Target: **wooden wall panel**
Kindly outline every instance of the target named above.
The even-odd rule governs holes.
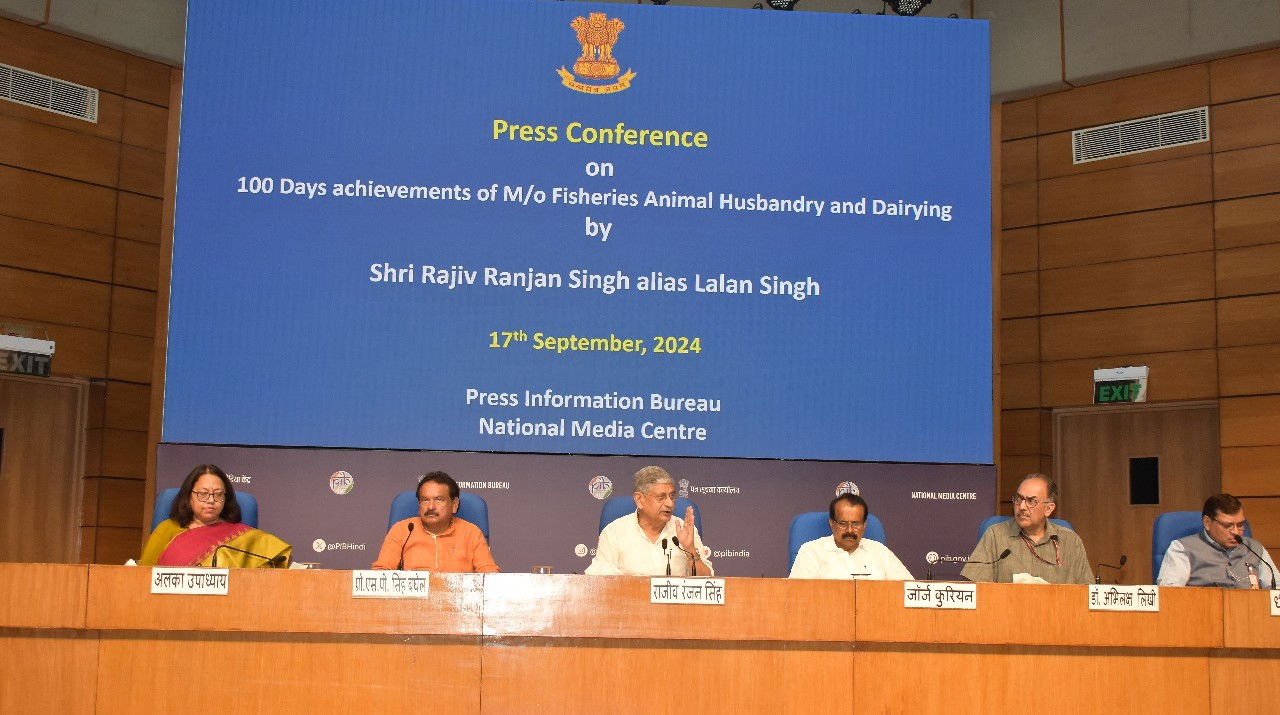
[[[1216,258],[1217,295],[1228,296],[1280,292],[1280,243],[1267,244],[1219,251]]]
[[[1001,167],[1000,180],[1001,184],[1011,184],[1032,181],[1037,178],[1037,140],[1032,138],[1003,142],[1001,146]]]
[[[111,273],[113,240],[108,236],[0,215],[0,264],[11,267],[21,268],[97,281],[110,281]]]
[[[53,77],[93,87],[118,95],[124,93],[126,74],[126,54],[100,45],[11,21],[0,22],[0,61]]]
[[[1001,501],[1002,507],[999,513],[1007,515],[1012,515],[1009,507],[1009,500],[1027,474],[1042,473],[1041,458],[1037,455],[1010,455],[1002,458],[998,476],[997,496]]]
[[[3,311],[25,321],[48,322],[100,330],[108,328],[109,312],[108,300],[109,287],[105,284],[21,270],[0,267],[0,295],[4,296]]]
[[[137,528],[143,507],[145,482],[141,479],[99,478],[98,494],[97,526]]]
[[[1222,398],[1220,402],[1221,414],[1221,447],[1260,446],[1280,445],[1280,395],[1269,395],[1265,396]]]
[[[1037,132],[1037,102],[1035,98],[1006,103],[1001,106],[1001,122],[1000,127],[1002,140],[1006,141],[1023,137],[1034,136]]]
[[[91,561],[100,564],[123,564],[131,558],[136,560],[139,556],[145,535],[140,528],[131,528],[100,526],[92,527],[93,531],[94,548]]]
[[[1205,105],[1209,103],[1209,71],[1206,65],[1198,64],[1144,74],[1091,85],[1040,97],[1037,108],[1038,132],[1044,134],[1098,125]]]
[[[1039,455],[1040,451],[1041,423],[1040,425],[1041,409],[1001,410],[1001,452],[1007,456]]]
[[[1215,240],[1217,248],[1230,248],[1268,243],[1280,241],[1280,193],[1255,197],[1217,202],[1214,210],[1215,226]]]
[[[151,379],[151,365],[153,344],[152,339],[118,333],[111,333],[109,340],[108,376],[114,379],[147,384]]]
[[[1248,98],[1280,93],[1280,48],[1219,59],[1209,63],[1212,102],[1216,104]]]
[[[1038,184],[1034,181],[1024,182],[1002,186],[1000,192],[1001,212],[1000,216],[1001,226],[1007,229],[1035,225],[1037,221],[1037,196]]]
[[[1041,271],[1040,309],[1042,314],[1071,312],[1188,301],[1214,297],[1214,255],[1212,251]]]
[[[1247,345],[1280,343],[1280,295],[1271,294],[1265,295],[1223,299],[1218,301],[1218,313],[1217,322],[1219,347],[1226,347]]]
[[[1000,362],[1004,364],[1034,362],[1039,361],[1039,318],[1027,318],[1001,321],[1000,351]]]
[[[1280,143],[1280,94],[1266,97],[1212,107],[1210,121],[1214,151],[1221,152],[1276,143]]]
[[[158,248],[157,244],[121,239],[117,239],[115,246],[115,258],[113,278],[115,283],[151,291],[157,290]]]
[[[1215,198],[1225,199],[1280,192],[1280,145],[1273,144],[1264,146],[1227,152],[1220,152],[1214,155],[1213,176]]]
[[[100,476],[107,476],[123,478],[142,479],[145,474],[148,444],[146,432],[107,428],[103,432],[102,462]]]
[[[128,145],[121,145],[118,187],[123,190],[159,198],[163,196],[165,153],[159,152]]]
[[[1280,473],[1277,473],[1276,465],[1280,463],[1280,446],[1266,446],[1262,447],[1230,447],[1222,449],[1222,490],[1237,496],[1280,496]]]
[[[115,193],[112,189],[0,165],[0,214],[45,223],[110,235],[115,225]]]
[[[138,290],[116,285],[112,286],[111,325],[112,332],[117,332],[134,335],[150,337],[154,333],[156,293],[150,291]]]
[[[158,152],[164,152],[166,148],[168,114],[165,108],[148,103],[132,100],[125,100],[123,128],[121,139],[123,143],[140,147]]]
[[[1254,539],[1262,543],[1268,550],[1273,552],[1280,547],[1280,497],[1247,497],[1240,499],[1244,506],[1245,514],[1251,525]],[[1272,553],[1273,560],[1277,557]]]
[[[103,425],[114,429],[140,431],[145,432],[148,427],[150,391],[149,386],[117,381],[107,381],[105,407]]]
[[[1034,227],[1029,228],[1001,230],[1000,273],[1015,273],[1038,270],[1038,230]]]
[[[1217,397],[1217,354],[1215,350],[1208,349],[1139,355],[1104,356],[1077,360],[1046,362],[1041,365],[1041,401],[1044,406],[1058,407],[1088,405],[1092,403],[1093,387],[1093,370],[1134,365],[1147,365],[1151,371],[1148,387],[1148,401],[1155,402],[1212,399]]]
[[[1039,305],[1037,279],[1037,274],[1033,272],[1018,274],[1009,274],[1001,277],[1000,300],[1000,312],[1002,316],[1009,318],[1036,315],[1039,311]]]
[[[1222,395],[1250,395],[1280,393],[1280,344],[1260,345],[1220,348],[1219,353],[1219,390]],[[1280,478],[1280,468],[1276,472]]]
[[[1121,354],[1153,353],[1214,348],[1214,303],[1210,301],[1195,302],[1041,317],[1041,338],[1042,360],[1051,361]]]
[[[115,141],[31,121],[0,115],[0,163],[20,168],[106,186],[115,186],[120,145]]]
[[[1163,161],[1192,156],[1209,154],[1212,146],[1207,142],[1179,146],[1075,164],[1073,160],[1071,131],[1039,136],[1037,144],[1037,161],[1038,177],[1042,179],[1091,173],[1104,170]]]
[[[125,96],[163,107],[170,106],[170,67],[164,64],[129,54],[126,59],[126,73]]]
[[[1041,226],[1039,230],[1041,270],[1072,266],[1205,251],[1214,248],[1214,205],[1209,203]]]
[[[1209,156],[1196,156],[1186,158],[1105,170],[1083,175],[1062,177],[1039,182],[1039,220],[1048,223],[1197,203],[1210,200],[1213,195],[1213,175]]]
[[[1039,407],[1039,364],[1004,365],[1001,371],[1001,406],[1005,409],[1013,409],[1035,407]]]
[[[160,240],[161,220],[163,209],[161,200],[124,191],[119,191],[118,196],[116,233],[117,237],[158,244]]]

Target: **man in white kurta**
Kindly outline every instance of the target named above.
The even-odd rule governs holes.
[[[675,497],[675,484],[671,476],[662,467],[650,466],[636,472],[634,497],[637,505],[636,512],[624,515],[607,525],[601,533],[595,557],[584,573],[591,575],[692,576],[715,575],[694,523],[693,509],[688,507],[683,518],[673,516]]]
[[[789,575],[790,578],[818,579],[848,579],[911,580],[913,576],[900,561],[884,544],[864,537],[867,511],[866,503],[859,495],[841,494],[829,505],[829,524],[833,534],[804,543],[800,548]]]

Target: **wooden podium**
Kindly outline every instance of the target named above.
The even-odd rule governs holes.
[[[197,708],[249,712],[409,712],[474,713],[777,712],[1234,712],[1269,708],[1267,694],[1280,679],[1280,617],[1271,617],[1267,592],[1164,588],[1159,613],[1089,612],[1084,586],[980,585],[976,611],[904,609],[902,583],[726,578],[726,606],[650,605],[648,578],[525,574],[432,574],[427,600],[352,599],[350,571],[232,571],[228,596],[151,595],[149,568],[0,563],[0,641],[5,661],[0,677],[0,711],[147,713]]]

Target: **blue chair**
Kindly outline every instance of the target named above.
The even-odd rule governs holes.
[[[460,491],[459,504],[457,516],[477,526],[482,532],[486,540],[491,542],[489,528],[488,507],[484,499],[474,494]],[[393,500],[390,509],[387,529],[397,522],[404,519],[416,516],[418,512],[417,494],[415,490],[408,490],[398,494]]]
[[[1011,520],[1012,517],[1000,515],[995,515],[985,519],[980,525],[978,531],[978,540],[980,540],[990,526],[997,523]],[[1062,519],[1050,518],[1049,521],[1063,528],[1075,531],[1074,527],[1067,521]]]
[[[788,572],[793,565],[799,550],[804,543],[825,536],[830,536],[829,513],[821,511],[801,513],[792,519],[789,534],[789,551]],[[864,537],[882,543],[886,543],[886,534],[882,522],[874,515],[868,515]]]
[[[598,533],[604,529],[608,524],[625,515],[636,512],[635,502],[632,495],[613,497],[605,501],[602,507],[598,528]],[[681,496],[676,501],[673,514],[682,518],[687,508],[693,506],[695,525],[701,537],[705,538],[699,507],[692,501]]]
[[[151,528],[153,530],[162,522],[168,519],[179,489],[175,487],[163,490],[157,497],[155,501]],[[253,496],[245,492],[237,490],[235,494],[241,510],[241,522],[256,529],[258,525],[258,503]]]
[[[1176,511],[1161,513],[1154,522],[1152,536],[1152,583],[1156,583],[1161,565],[1168,548],[1172,541],[1198,533],[1203,529],[1202,513],[1198,511]],[[1251,527],[1246,520],[1244,527],[1245,536],[1252,538]]]

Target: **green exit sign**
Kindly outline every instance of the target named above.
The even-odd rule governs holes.
[[[1105,404],[1146,402],[1147,398],[1146,392],[1148,372],[1147,366],[1100,369],[1094,371],[1094,404]]]

